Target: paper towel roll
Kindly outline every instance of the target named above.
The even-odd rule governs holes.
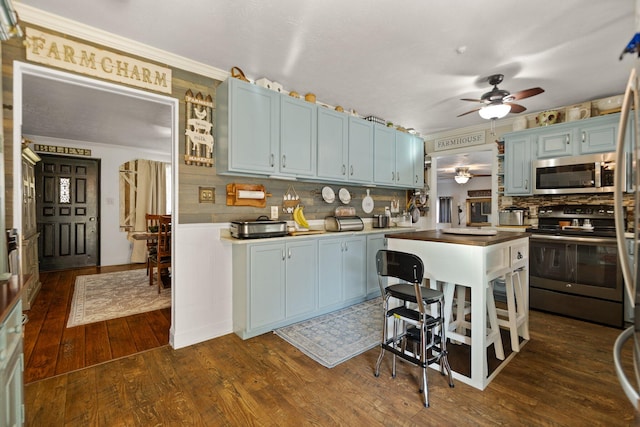
[[[264,199],[265,197],[265,193],[266,192],[262,191],[261,191],[239,190],[238,193],[237,198],[240,199]]]

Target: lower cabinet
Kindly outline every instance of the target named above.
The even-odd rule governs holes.
[[[380,234],[376,234],[367,236],[367,269],[366,288],[367,296],[373,297],[374,296],[379,296],[381,292],[378,280],[376,264],[376,255],[379,250],[386,249],[387,244],[387,240],[384,235],[384,233]]]
[[[24,425],[23,365],[22,310],[21,302],[19,300],[6,319],[0,326],[0,427],[11,426]]]
[[[369,263],[367,257],[367,235],[348,234],[334,237],[304,238],[297,237],[287,241],[233,244],[233,331],[245,339],[300,321],[336,310],[365,300],[369,292],[367,283]],[[373,267],[375,276],[375,254]]]
[[[319,308],[325,308],[342,304],[355,299],[362,299],[366,294],[366,237],[361,235],[346,237],[339,237],[320,240],[318,261],[319,271]]]

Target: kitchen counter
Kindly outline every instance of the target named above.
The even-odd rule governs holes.
[[[417,231],[406,233],[391,234],[385,237],[392,237],[395,239],[405,239],[422,241],[450,243],[464,245],[483,246],[487,246],[527,237],[531,234],[522,232],[498,231],[495,235],[477,235],[455,234],[444,233],[440,230],[427,230],[425,231]]]
[[[4,322],[5,319],[19,300],[21,299],[24,288],[21,283],[18,275],[13,275],[8,280],[0,281],[0,324]]]
[[[524,270],[522,287],[524,296],[529,294],[528,254],[530,233],[499,231],[494,235],[470,235],[448,234],[438,230],[430,230],[386,235],[388,242],[388,249],[416,254],[422,259],[425,269],[425,278],[430,279],[430,283],[442,282],[445,299],[452,297],[456,285],[468,287],[471,295],[471,336],[452,330],[449,325],[451,306],[445,306],[445,316],[447,338],[467,343],[471,348],[471,369],[470,376],[454,371],[454,378],[481,390],[485,388],[517,353],[513,352],[492,372],[488,371],[488,362],[487,346],[491,344],[495,338],[495,332],[487,329],[487,291],[492,280],[518,270]],[[528,301],[524,310],[528,317]]]
[[[249,239],[241,239],[232,237],[228,229],[221,229],[220,238],[224,243],[236,244],[246,244],[264,242],[290,241],[293,239],[298,240],[306,238],[325,238],[338,236],[363,235],[385,233],[389,233],[393,234],[400,233],[405,233],[409,231],[416,231],[416,229],[411,227],[400,227],[378,228],[369,227],[365,226],[364,230],[358,231],[346,231],[338,232],[326,231],[322,233],[297,235],[288,235],[280,237],[259,238]],[[316,230],[312,228],[311,231]]]

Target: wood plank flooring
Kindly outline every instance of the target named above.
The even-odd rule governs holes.
[[[168,344],[171,308],[116,319],[68,328],[66,326],[72,300],[76,276],[138,269],[146,266],[137,264],[130,265],[86,268],[53,272],[41,272],[42,287],[31,309],[26,312],[29,318],[24,331],[25,380],[26,384],[140,352]]]
[[[458,382],[450,389],[445,379],[432,369],[429,373],[431,407],[425,409],[417,389],[419,370],[404,363],[399,363],[397,378],[390,377],[390,357],[385,357],[380,378],[372,375],[379,349],[372,349],[332,369],[321,366],[274,334],[269,333],[244,341],[232,334],[177,350],[165,346],[91,367],[29,384],[25,388],[27,426],[125,426],[176,425],[211,426],[367,425],[430,426],[628,426],[639,422],[631,405],[625,398],[614,371],[611,349],[620,330],[533,311],[530,316],[531,339],[511,362],[483,392]],[[632,352],[630,344],[624,348],[624,368],[632,374]]]

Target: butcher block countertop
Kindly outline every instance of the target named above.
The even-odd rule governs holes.
[[[482,246],[488,246],[522,238],[529,237],[531,233],[521,232],[497,231],[495,235],[482,235],[452,234],[446,233],[439,230],[428,230],[426,231],[420,231],[401,233],[397,233],[385,235],[387,238],[437,242],[449,243],[465,245]]]

